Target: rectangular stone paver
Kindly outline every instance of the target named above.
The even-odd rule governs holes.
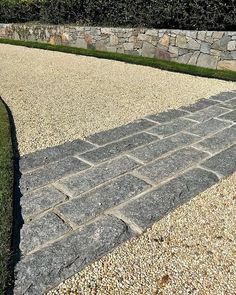
[[[118,141],[96,149],[94,150],[81,155],[80,157],[87,160],[88,161],[93,163],[97,163],[105,161],[111,158],[119,155],[124,152],[128,151],[142,145],[149,143],[158,139],[156,136],[143,132]]]
[[[154,182],[158,182],[162,181],[167,178],[171,177],[199,162],[203,159],[209,156],[209,154],[202,152],[191,147],[189,147],[177,151],[165,157],[155,161],[149,164],[138,169],[137,172],[143,176],[147,177],[150,180]]]
[[[94,148],[94,145],[85,141],[79,140],[79,139],[74,141],[65,143],[57,146],[51,147],[41,150],[35,152],[27,155],[24,155],[20,160],[20,169],[22,173],[24,173],[40,167],[45,165],[51,162],[60,160],[64,158],[69,156],[73,156],[74,154],[78,154],[83,153]]]
[[[164,112],[158,114],[152,115],[147,116],[147,118],[160,123],[164,123],[172,121],[175,119],[188,115],[188,112],[186,112],[182,110],[177,109],[174,109]]]
[[[199,122],[203,122],[215,117],[217,117],[222,114],[229,112],[230,110],[226,108],[220,107],[216,105],[216,106],[209,107],[209,108],[198,111],[189,116],[188,117],[188,118]]]
[[[98,215],[103,213],[107,209],[113,207],[123,202],[144,191],[150,187],[147,183],[131,175],[126,175],[117,179],[105,184],[98,188],[92,191],[87,193],[82,197],[73,199],[70,201],[57,207],[57,210],[68,219],[74,223],[79,225],[92,219]]]
[[[104,145],[113,141],[116,141],[124,137],[126,137],[138,132],[140,132],[151,127],[155,125],[155,123],[142,119],[119,127],[109,130],[100,132],[90,136],[87,139],[91,142],[100,145]]]
[[[28,173],[24,175],[22,179],[20,181],[20,188],[22,193],[33,190],[37,188],[39,188],[59,179],[67,175],[81,171],[86,169],[90,167],[87,163],[85,163],[78,159],[73,157],[69,157],[61,160],[57,162],[54,162],[50,163],[43,167]]]
[[[199,123],[192,127],[188,130],[187,131],[196,135],[204,137],[216,132],[220,131],[220,130],[225,128],[231,125],[230,123],[219,120],[213,118],[213,119]]]
[[[158,188],[153,191],[141,196],[141,197],[130,202],[122,208],[120,209],[121,213],[130,219],[143,229],[145,229],[161,218],[176,207],[182,204],[206,189],[216,183],[218,179],[216,175],[210,172],[200,169],[193,169],[176,178],[171,180],[165,184]]]
[[[140,160],[146,162],[150,161],[163,155],[169,152],[182,147],[186,145],[192,144],[200,139],[198,136],[182,133],[180,133],[164,139],[163,139],[142,147],[138,148],[131,152],[129,154]]]
[[[112,160],[85,171],[78,174],[73,175],[58,181],[55,185],[71,197],[75,197],[82,193],[83,193],[111,179],[127,172],[139,166],[140,164],[126,156],[121,156],[123,157],[113,160]]]
[[[236,145],[233,146],[223,151],[202,163],[201,167],[202,166],[217,172],[225,176],[227,176],[230,174],[235,172],[236,170]]]
[[[23,225],[21,232],[21,239],[20,248],[24,255],[25,254],[44,244],[45,243],[55,239],[61,236],[70,230],[71,228],[62,221],[58,216],[50,212],[28,223]]]
[[[63,194],[51,186],[47,186],[49,187],[44,187],[27,194],[24,194],[20,199],[20,203],[22,210],[22,214],[25,218],[32,215],[36,215],[55,206],[56,205],[66,200],[66,195]]]
[[[16,278],[14,294],[17,295],[38,295],[43,293],[53,286],[55,286],[74,274],[80,271],[88,264],[98,259],[105,254],[121,243],[132,237],[133,233],[125,223],[118,219],[113,217],[106,217],[94,223],[85,226],[82,230],[74,232],[65,238],[51,245],[45,249],[38,251],[22,260],[17,264],[16,271]]]
[[[197,111],[201,110],[213,105],[217,104],[217,102],[212,100],[206,99],[200,99],[199,101],[195,102],[195,103],[188,106],[185,106],[181,107],[181,109],[186,111],[193,112],[193,113]]]
[[[229,100],[236,97],[236,93],[234,92],[223,92],[221,93],[210,97],[210,99],[213,99],[221,102]]]
[[[235,122],[236,122],[236,110],[235,110],[233,111],[232,111],[226,114],[219,117],[221,119],[230,121]]]
[[[150,133],[156,134],[159,136],[164,137],[169,136],[183,130],[187,129],[196,124],[195,122],[183,118],[179,118],[171,122],[165,124],[161,124],[154,127],[149,130]]]
[[[232,145],[236,142],[236,125],[235,125],[231,127],[223,130],[222,131],[215,134],[210,137],[203,140],[194,145],[195,146],[207,151],[212,152],[210,153],[215,153],[223,149],[225,149]]]
[[[232,109],[236,109],[236,98],[232,99],[224,103],[223,106],[225,106],[227,108],[228,107]]]

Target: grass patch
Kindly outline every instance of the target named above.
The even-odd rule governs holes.
[[[12,229],[13,207],[13,154],[10,125],[8,113],[4,104],[0,97],[0,294],[4,294],[5,290],[7,286],[10,275],[9,266],[10,259],[11,239]]]
[[[147,66],[169,71],[183,73],[192,75],[197,76],[220,79],[230,81],[236,81],[236,71],[221,70],[217,70],[206,68],[190,65],[181,64],[174,62],[145,57],[128,55],[124,54],[108,52],[91,50],[68,46],[60,45],[53,45],[46,43],[27,41],[8,39],[0,39],[0,43],[22,46],[47,50],[74,54],[79,55],[91,56],[93,57],[114,60],[120,61],[132,64]]]

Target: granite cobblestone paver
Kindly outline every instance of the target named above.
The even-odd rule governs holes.
[[[220,178],[236,171],[236,139],[235,106],[236,92],[226,92],[209,98],[205,98],[187,107],[152,115],[120,127],[94,134],[83,140],[78,140],[23,156],[19,161],[21,174],[20,185],[20,203],[23,222],[20,237],[19,251],[21,252],[21,258],[15,269],[16,280],[14,294],[19,295],[25,294],[36,295],[42,294],[62,281],[80,270],[89,263],[100,257],[124,241],[141,232],[175,208],[217,182]]]

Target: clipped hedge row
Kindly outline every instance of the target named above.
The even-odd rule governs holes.
[[[172,0],[168,1],[164,0],[118,0],[24,0],[1,0],[0,7],[0,22],[7,22],[38,21],[56,24],[61,23],[77,23],[85,25],[108,26],[119,26],[165,28],[211,30],[236,30],[236,4],[235,0],[197,0],[193,1],[183,0]]]

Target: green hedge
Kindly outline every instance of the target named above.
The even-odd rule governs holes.
[[[40,0],[1,0],[0,7],[0,22],[25,21],[39,21],[56,24],[61,23],[76,23],[89,25],[110,26],[120,26],[164,28],[210,30],[236,30],[236,5],[235,0],[226,0],[222,1],[216,0],[197,0],[193,1],[187,0],[145,0],[138,0]]]

